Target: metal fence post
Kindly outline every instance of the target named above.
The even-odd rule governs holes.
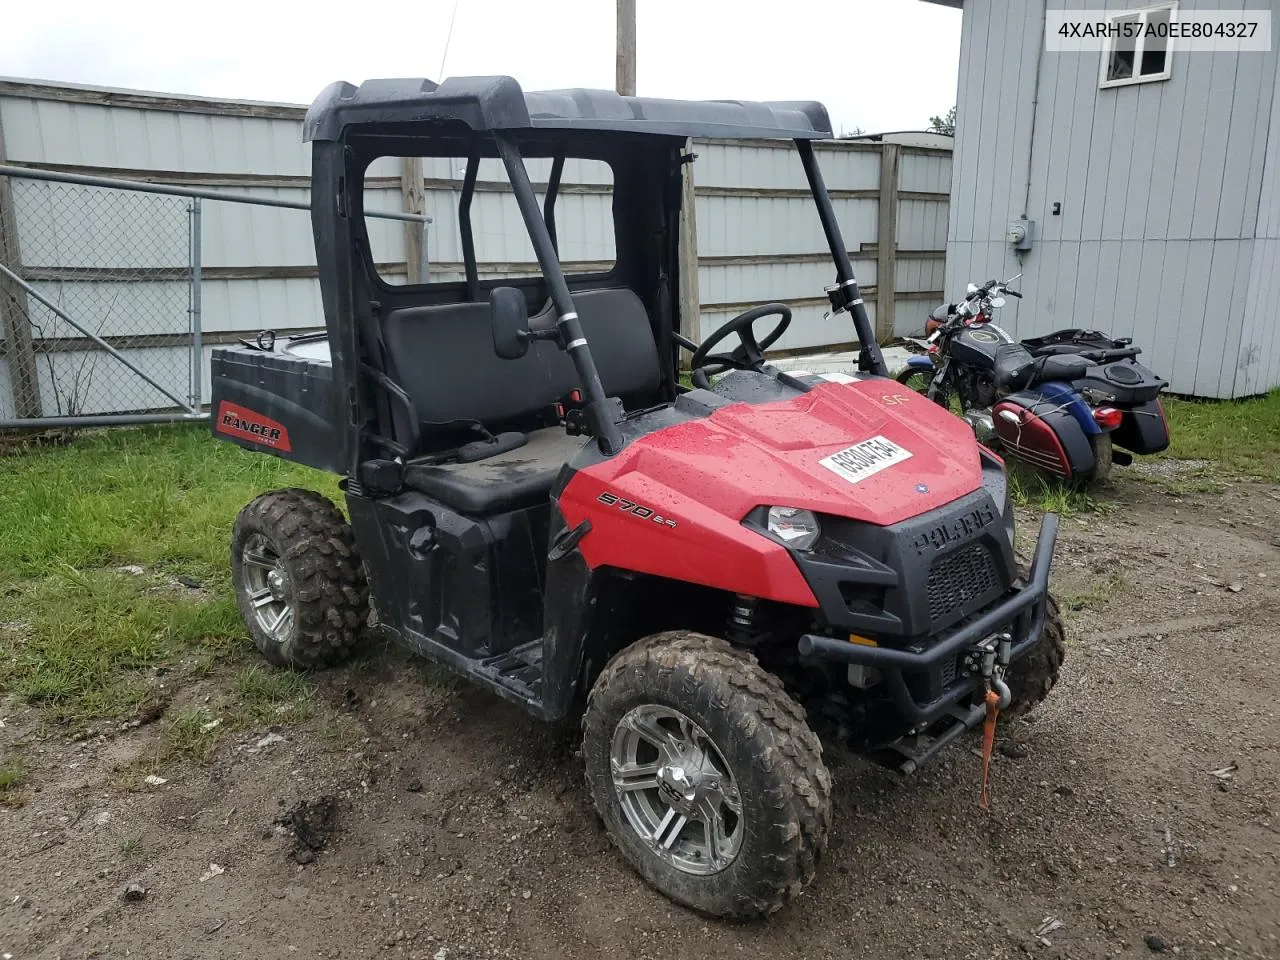
[[[200,198],[192,198],[189,209],[191,230],[190,251],[191,270],[190,317],[191,349],[191,399],[190,408],[194,414],[202,410],[203,398],[202,373],[203,369],[202,324],[202,211]]]
[[[421,240],[420,283],[425,283],[429,282],[429,254],[428,250],[429,230],[431,219],[427,218],[421,223],[422,235]]]

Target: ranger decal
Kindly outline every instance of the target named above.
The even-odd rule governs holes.
[[[216,417],[215,431],[283,452],[291,452],[291,445],[287,428],[281,423],[256,412],[224,400],[219,405]]]

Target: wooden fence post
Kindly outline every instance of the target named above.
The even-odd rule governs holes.
[[[4,339],[4,354],[8,364],[15,417],[24,419],[40,417],[42,412],[37,368],[26,292],[0,274],[0,331]],[[17,275],[24,276],[10,177],[0,177],[0,261]],[[0,121],[0,163],[7,162],[2,121]]]
[[[700,344],[702,337],[700,314],[699,265],[697,245],[696,207],[693,152],[694,140],[687,140],[684,153],[690,158],[682,164],[682,194],[679,230],[679,309],[682,334]],[[681,369],[687,369],[690,356],[687,351],[681,350]]]
[[[616,19],[616,93],[628,96],[636,96],[636,0],[617,0]]]
[[[897,225],[899,204],[899,182],[900,148],[899,144],[881,143],[877,248],[876,313],[875,332],[877,340],[883,343],[894,335],[896,284]]]
[[[401,172],[400,181],[403,211],[408,213],[425,214],[425,191],[423,158],[419,157],[402,157],[401,162]],[[425,283],[427,278],[423,276],[424,252],[424,223],[417,221],[403,221],[404,246],[408,284]]]

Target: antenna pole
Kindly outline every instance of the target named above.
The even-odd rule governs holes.
[[[437,82],[442,82],[445,78],[444,71],[457,13],[460,0],[455,0],[449,23],[448,29],[440,66],[437,76]]]

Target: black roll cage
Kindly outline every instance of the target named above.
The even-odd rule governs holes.
[[[659,119],[578,117],[569,113],[545,122],[509,115],[518,89],[509,78],[496,78],[497,85],[456,98],[463,106],[438,107],[446,116],[434,119],[417,107],[409,120],[404,101],[360,100],[364,89],[337,84],[322,94],[308,115],[307,132],[314,142],[312,212],[324,305],[339,402],[346,406],[336,419],[349,425],[342,438],[344,460],[352,477],[373,446],[388,446],[368,424],[389,420],[388,405],[403,402],[403,393],[386,377],[379,317],[386,304],[420,293],[424,303],[460,302],[437,285],[391,286],[377,277],[363,220],[363,180],[369,163],[381,156],[467,156],[458,210],[465,278],[458,293],[477,303],[489,282],[480,282],[470,213],[483,155],[502,160],[555,312],[555,339],[570,357],[582,389],[586,426],[606,457],[621,450],[620,407],[606,396],[559,260],[555,208],[566,157],[606,160],[614,170],[617,191],[620,161],[668,166],[662,174],[634,168],[626,175],[632,209],[623,209],[615,191],[615,234],[619,242],[619,266],[649,273],[621,279],[644,290],[662,357],[673,356],[680,317],[674,295],[680,262],[676,250],[682,150],[688,136],[745,138],[758,131],[751,127],[702,125],[700,115],[746,122],[791,123],[796,131],[760,126],[762,133],[794,140],[836,270],[836,280],[826,291],[833,311],[849,311],[860,344],[859,369],[874,375],[887,375],[811,140],[830,134],[823,109],[817,104],[753,104],[650,101],[594,92],[568,91],[598,112],[614,100],[630,102],[632,114],[651,112]],[[551,158],[552,165],[543,202],[540,206],[524,162],[525,155]],[[624,237],[620,214],[628,228],[662,226],[667,245],[657,252],[643,250],[644,240]],[[423,89],[407,102],[427,101],[447,89],[423,81]],[[657,211],[646,208],[645,189],[660,197]],[[562,95],[528,94],[529,104]],[[622,264],[624,239],[633,264]]]

